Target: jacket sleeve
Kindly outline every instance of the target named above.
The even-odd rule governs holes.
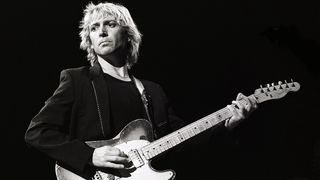
[[[74,89],[71,76],[67,70],[62,70],[60,77],[60,84],[51,97],[46,101],[44,106],[36,116],[31,121],[25,135],[25,140],[27,144],[41,151],[58,162],[79,172],[84,172],[85,168],[92,156],[94,149],[85,144],[84,142],[77,139],[70,139],[69,134],[70,115],[74,101]]]
[[[175,112],[171,102],[167,96],[163,89],[159,84],[158,87],[158,88],[160,92],[162,99],[164,103],[166,112],[165,113],[167,116],[169,127],[171,132],[177,130],[187,124],[186,123],[186,122],[178,116],[177,115]],[[163,123],[159,125],[160,127],[165,125],[166,122],[164,121]]]
[[[177,115],[174,110],[174,109],[170,100],[169,101],[167,97],[164,93],[164,98],[166,103],[168,116],[170,127],[172,131],[179,130],[177,129],[181,128],[186,125],[186,122],[178,116]]]

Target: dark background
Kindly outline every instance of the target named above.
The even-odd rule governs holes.
[[[227,135],[217,133],[200,135],[177,154],[165,156],[154,162],[156,167],[176,170],[178,179],[190,179],[194,178],[224,180],[260,179],[299,180],[320,179],[319,106],[319,74],[316,63],[319,58],[320,20],[320,3],[316,0],[293,1],[289,0],[216,0],[212,1],[117,1],[128,7],[143,36],[143,40],[139,62],[132,70],[138,77],[154,81],[162,85],[179,115],[189,123],[224,107],[236,98],[238,91],[250,96],[260,85],[292,79],[302,85],[300,91],[289,94],[281,99],[260,104],[258,110],[248,119]],[[59,75],[62,69],[87,65],[85,52],[79,49],[79,22],[82,17],[82,11],[88,1],[42,1],[15,1],[3,2],[1,10],[2,42],[3,82],[4,116],[1,131],[3,135],[2,155],[5,167],[0,179],[55,179],[54,170],[54,161],[35,150],[27,147],[24,141],[24,133],[31,119],[39,110],[58,85]]]

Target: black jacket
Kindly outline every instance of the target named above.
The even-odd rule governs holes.
[[[33,147],[41,151],[55,160],[59,163],[78,172],[84,172],[92,156],[94,149],[88,146],[85,141],[93,140],[110,139],[110,128],[109,124],[110,120],[109,112],[110,106],[107,94],[108,89],[103,77],[102,71],[99,63],[91,67],[84,67],[62,70],[60,77],[60,84],[51,97],[46,101],[44,106],[36,116],[31,121],[25,135],[25,141]],[[182,121],[174,115],[173,111],[169,104],[165,94],[161,87],[157,84],[149,81],[141,80],[149,97],[149,107],[153,123],[157,133],[162,136],[168,133],[172,130],[182,126]]]

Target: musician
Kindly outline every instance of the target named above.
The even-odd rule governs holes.
[[[151,121],[154,129],[154,137],[158,138],[184,125],[182,120],[176,116],[162,88],[157,84],[150,81],[137,79],[129,71],[138,60],[139,48],[142,36],[134,22],[127,8],[119,4],[105,2],[97,4],[89,3],[84,11],[84,16],[81,22],[81,30],[80,34],[81,40],[80,47],[88,53],[87,58],[90,65],[88,66],[63,70],[60,75],[60,84],[51,97],[46,101],[44,106],[31,121],[25,135],[26,143],[52,158],[60,165],[84,177],[87,172],[97,167],[104,167],[114,169],[122,169],[130,160],[126,154],[118,148],[110,146],[105,146],[94,148],[87,145],[86,141],[113,139],[127,124],[136,119],[146,119]],[[226,120],[224,124],[228,129],[232,129],[258,107],[256,101],[239,93],[236,99],[228,107],[233,115],[230,119]],[[245,106],[238,101],[243,99],[249,102]]]

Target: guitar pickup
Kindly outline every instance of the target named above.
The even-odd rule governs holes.
[[[136,168],[140,167],[144,165],[144,162],[141,156],[140,155],[139,151],[135,149],[134,149],[130,151],[129,151],[128,155],[130,158],[133,164]]]

